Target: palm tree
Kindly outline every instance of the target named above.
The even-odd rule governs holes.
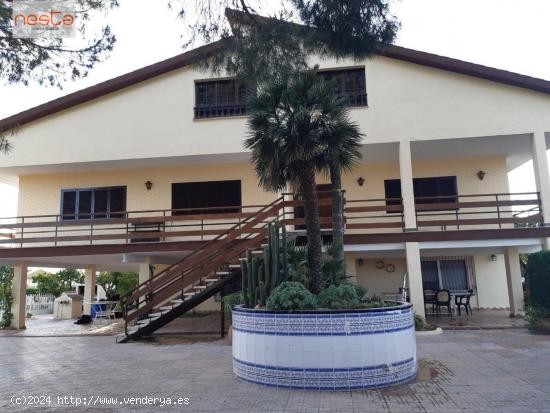
[[[332,248],[333,258],[338,261],[344,261],[344,245],[343,236],[344,232],[343,213],[343,198],[341,178],[342,172],[350,172],[359,164],[362,157],[360,151],[361,143],[363,136],[357,124],[351,121],[349,117],[349,109],[341,99],[334,98],[333,107],[331,114],[332,121],[331,125],[331,129],[324,134],[326,147],[324,171],[330,176],[332,196]]]
[[[316,172],[325,168],[330,138],[338,128],[342,111],[341,105],[335,100],[330,85],[316,77],[317,69],[298,73],[285,73],[259,86],[256,93],[250,100],[248,125],[250,132],[244,143],[245,147],[251,150],[251,157],[261,186],[267,190],[274,191],[284,190],[289,183],[294,185],[299,189],[304,201],[311,292],[318,293],[322,288],[322,245],[316,186]]]

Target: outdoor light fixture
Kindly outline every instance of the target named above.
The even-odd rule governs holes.
[[[362,258],[359,258],[357,261],[358,265],[361,266],[365,263],[364,262]]]
[[[477,177],[481,180],[483,180],[486,174],[487,173],[482,170],[481,169],[478,173],[477,171]]]
[[[359,186],[363,186],[363,185],[365,181],[363,177],[359,177],[357,180],[357,182]]]
[[[497,260],[497,256],[494,254],[493,253],[490,257],[490,260],[494,262],[498,261]]]
[[[151,190],[153,185],[153,184],[149,179],[146,183],[145,181],[145,186],[147,190]]]

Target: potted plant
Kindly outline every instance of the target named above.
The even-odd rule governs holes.
[[[283,191],[289,184],[297,188],[304,203],[307,244],[304,250],[287,241],[285,226],[273,221],[268,227],[268,242],[259,256],[250,251],[241,262],[243,305],[233,307],[233,365],[236,376],[251,382],[280,387],[312,389],[346,389],[379,387],[406,382],[416,377],[416,348],[412,307],[409,303],[397,303],[387,306],[381,301],[366,303],[361,300],[365,292],[347,282],[345,274],[342,239],[342,219],[333,219],[334,244],[323,252],[316,188],[316,174],[323,171],[336,181],[332,188],[339,188],[341,171],[350,170],[359,160],[361,135],[356,124],[350,121],[347,107],[334,94],[331,85],[318,77],[317,69],[296,73],[286,73],[260,86],[250,100],[248,122],[250,134],[244,145],[249,149],[261,186],[268,190]],[[332,197],[342,197],[341,191],[333,190]]]

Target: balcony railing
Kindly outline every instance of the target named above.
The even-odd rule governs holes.
[[[121,213],[122,218],[86,220],[69,220],[67,214],[57,215],[24,216],[0,219],[0,247],[32,247],[137,243],[144,242],[189,241],[203,241],[212,239],[234,225],[239,224],[261,209],[265,205],[249,205],[193,209],[130,211]],[[424,231],[513,228],[518,227],[536,227],[543,223],[540,197],[538,193],[498,194],[483,194],[430,198],[416,198],[417,229]],[[383,199],[345,199],[345,217],[346,233],[356,234],[367,233],[400,233],[405,225],[401,198]],[[298,212],[304,202],[286,193],[281,219],[291,229],[304,225],[304,219]],[[320,224],[329,229],[331,224],[330,207],[332,200],[328,197],[321,197],[318,201],[321,213]],[[229,209],[236,212],[223,212]]]
[[[235,105],[212,106],[198,106],[194,108],[194,115],[195,119],[215,118],[220,117],[224,117],[241,116],[246,115],[248,110],[248,106],[243,104],[233,104]]]

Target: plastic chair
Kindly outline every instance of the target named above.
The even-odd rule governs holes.
[[[424,306],[432,304],[432,313],[435,312],[435,301],[436,291],[432,289],[425,289],[423,290],[424,302]]]
[[[451,305],[451,295],[449,290],[444,289],[442,290],[438,290],[435,295],[435,303],[436,311],[438,315],[441,314],[441,307],[446,307],[448,310],[448,314],[452,314]]]
[[[467,316],[472,314],[472,310],[470,304],[470,299],[473,294],[473,290],[471,289],[469,290],[468,290],[467,294],[461,295],[456,295],[455,298],[455,303],[456,307],[458,310],[458,314],[460,317],[461,313],[461,305],[465,308]]]

